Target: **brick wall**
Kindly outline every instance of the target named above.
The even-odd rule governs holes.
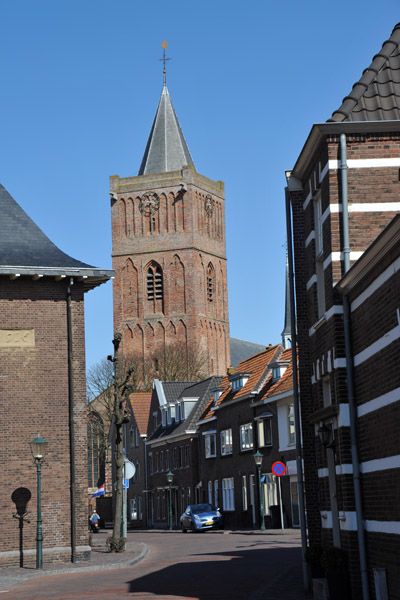
[[[111,178],[111,191],[113,195],[111,202],[113,246],[113,267],[117,273],[114,282],[114,329],[123,333],[122,350],[124,354],[137,354],[147,357],[171,344],[178,343],[190,352],[203,352],[206,358],[204,374],[224,374],[230,362],[229,328],[225,241],[224,198],[223,184],[208,179],[196,173],[193,168],[185,168],[181,171],[121,179],[117,176]],[[158,266],[162,274],[163,300],[148,300],[148,270],[151,265]],[[159,208],[150,215],[140,210],[142,197],[151,190],[159,197]]]
[[[46,278],[36,281],[26,277],[21,277],[13,282],[2,277],[0,291],[0,329],[14,330],[14,337],[22,330],[34,330],[34,342],[27,346],[22,346],[18,340],[12,345],[2,343],[0,347],[1,365],[0,389],[1,447],[0,467],[2,475],[2,499],[0,513],[2,536],[0,564],[19,564],[19,538],[18,521],[12,517],[17,510],[10,497],[15,489],[22,487],[28,488],[32,496],[27,506],[29,523],[24,524],[24,548],[27,564],[34,562],[36,527],[36,470],[28,443],[39,434],[49,442],[45,462],[42,466],[42,505],[44,562],[70,559],[70,453],[69,436],[66,284]],[[87,514],[87,464],[83,293],[82,284],[76,283],[72,288],[73,384],[74,402],[76,498],[76,542],[78,558],[87,558],[88,547]]]

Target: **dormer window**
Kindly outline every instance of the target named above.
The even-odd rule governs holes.
[[[232,390],[235,391],[236,391],[242,388],[243,386],[243,380],[241,377],[240,379],[236,379],[232,381]]]
[[[282,377],[290,363],[290,361],[277,361],[268,365],[268,368],[272,370],[272,377],[273,381],[279,380]]]
[[[230,383],[231,381],[232,391],[237,391],[244,387],[244,386],[247,382],[251,373],[241,373],[239,372],[228,376]]]
[[[175,419],[175,407],[174,405],[170,405],[168,408],[168,422],[169,426],[171,424],[173,419]]]
[[[212,390],[211,389],[213,396],[213,405],[215,405],[220,397],[224,388],[220,387],[222,388],[216,388]]]

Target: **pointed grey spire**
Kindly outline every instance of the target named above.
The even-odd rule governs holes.
[[[290,297],[289,274],[289,270],[288,253],[286,253],[286,273],[285,296],[285,311],[284,328],[281,334],[282,338],[282,345],[286,350],[291,344],[292,335],[291,328],[291,316]]]
[[[144,154],[138,175],[143,175],[151,173],[158,173],[172,171],[181,169],[185,165],[194,165],[192,158],[184,137],[177,117],[171,101],[165,81],[164,82],[163,89]]]

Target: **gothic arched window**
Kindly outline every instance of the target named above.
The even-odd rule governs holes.
[[[154,312],[163,312],[164,289],[163,288],[163,275],[161,267],[156,262],[151,262],[147,270],[147,299],[151,304]]]
[[[211,303],[215,300],[215,271],[213,266],[212,263],[209,263],[207,269],[207,275],[206,279],[207,283],[207,301]]]
[[[154,263],[149,266],[147,273],[147,296],[149,301],[156,300],[163,300],[163,278],[162,271],[159,265]]]

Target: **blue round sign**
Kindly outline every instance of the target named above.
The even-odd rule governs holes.
[[[272,466],[272,472],[277,476],[281,476],[285,474],[286,470],[285,464],[277,460]]]

